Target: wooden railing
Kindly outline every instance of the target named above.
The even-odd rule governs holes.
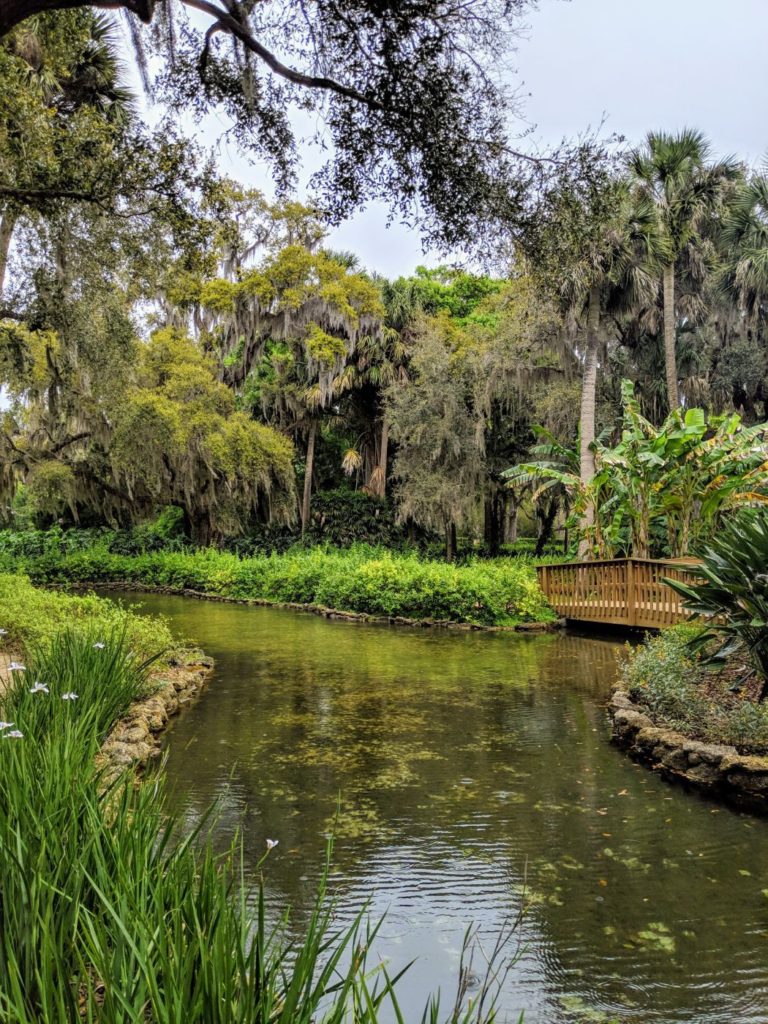
[[[687,617],[679,596],[663,582],[663,578],[690,580],[692,576],[682,568],[696,564],[696,560],[653,560],[628,558],[622,559],[541,566],[538,570],[540,585],[550,604],[562,617],[576,621],[591,622],[642,628],[658,628],[684,621]]]

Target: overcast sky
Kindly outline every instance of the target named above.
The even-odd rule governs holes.
[[[529,14],[526,34],[520,43],[511,80],[520,82],[525,115],[533,130],[529,140],[549,146],[605,122],[605,131],[619,133],[635,143],[650,129],[675,130],[687,125],[705,130],[719,154],[760,162],[768,149],[768,0],[540,0],[539,9]],[[436,262],[435,254],[423,255],[418,235],[397,225],[386,228],[386,211],[374,206],[332,232],[330,245],[356,252],[364,265],[390,276],[410,273],[419,262]],[[221,150],[221,168],[244,182],[266,189],[269,183],[264,169],[247,165],[230,146]],[[206,125],[209,144],[222,126],[212,120]]]

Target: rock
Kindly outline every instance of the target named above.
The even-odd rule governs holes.
[[[689,764],[696,766],[702,762],[718,767],[725,756],[736,753],[735,748],[726,745],[710,744],[692,740],[685,740],[683,748],[687,755]]]
[[[130,765],[143,766],[152,758],[160,754],[160,746],[156,736],[167,724],[169,716],[176,713],[181,703],[189,703],[200,692],[211,670],[213,660],[193,651],[193,656],[188,657],[183,665],[173,666],[168,674],[151,680],[157,688],[156,692],[133,705],[123,719],[117,723],[103,745],[98,761],[105,769],[105,777],[110,778],[118,771]]]
[[[126,728],[118,729],[115,735],[115,739],[120,742],[126,744],[136,744],[145,741],[149,733],[148,723],[144,722],[140,722]]]
[[[768,757],[740,755],[733,746],[700,742],[673,730],[655,725],[626,692],[618,688],[613,694],[609,704],[609,713],[612,719],[614,741],[642,761],[671,779],[679,778],[701,789],[768,814]]]

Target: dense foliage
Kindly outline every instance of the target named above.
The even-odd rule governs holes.
[[[198,114],[221,103],[235,121],[238,141],[272,157],[287,187],[295,167],[284,113],[300,92],[313,104],[322,93],[336,146],[311,204],[298,203],[284,188],[275,201],[218,174],[215,160],[185,144],[167,118],[153,135],[142,125],[119,58],[120,43],[107,21],[79,8],[22,21],[0,39],[0,82],[8,114],[0,139],[0,518],[23,512],[39,526],[145,529],[165,506],[177,508],[190,541],[243,550],[285,549],[292,539],[387,542],[442,536],[448,561],[464,546],[497,555],[523,531],[537,536],[537,552],[557,541],[582,555],[683,555],[708,540],[728,510],[764,497],[763,445],[768,373],[764,340],[768,228],[765,178],[732,160],[717,161],[700,131],[653,132],[631,152],[576,146],[565,159],[533,162],[524,188],[510,187],[499,93],[484,62],[506,47],[522,3],[446,5],[430,1],[387,12],[359,3],[354,31],[340,7],[320,5],[296,19],[282,3],[236,8],[205,38],[187,21],[170,54],[171,21],[155,21],[152,38],[169,62],[161,73],[168,117],[192,99],[192,84],[201,73],[210,92],[194,95]],[[330,223],[368,195],[396,196],[405,210],[417,199],[442,238],[462,236],[493,207],[497,230],[479,232],[498,277],[445,266],[386,281],[324,244]],[[344,75],[294,76],[248,42],[282,39],[284,56],[343,64]],[[435,141],[470,117],[461,147]],[[323,509],[347,501],[354,528]]]
[[[94,634],[94,640],[100,640],[102,635],[121,635],[137,654],[146,658],[159,653],[167,657],[177,645],[166,622],[162,617],[141,615],[127,610],[112,602],[92,595],[78,596],[42,590],[32,586],[26,577],[4,571],[0,576],[0,626],[3,645],[17,651],[46,648],[63,629],[83,629]],[[8,564],[16,559],[7,559]]]
[[[543,459],[519,465],[505,474],[509,480],[531,480],[543,491],[559,486],[578,515],[589,510],[583,535],[597,557],[680,557],[699,550],[716,535],[735,509],[768,503],[768,424],[745,426],[737,413],[707,416],[702,409],[674,410],[658,428],[641,415],[631,382],[625,381],[622,388],[623,403],[620,438],[614,445],[601,438],[592,445],[595,473],[585,485],[576,470],[574,454],[551,439],[532,450]]]
[[[24,557],[0,550],[0,570],[21,567],[38,583],[122,582],[179,591],[188,589],[213,595],[278,603],[301,603],[375,615],[493,625],[548,620],[553,617],[540,591],[534,569],[525,561],[492,560],[453,566],[361,546],[345,552],[320,549],[242,558],[213,550],[182,552],[156,552],[135,556],[119,555],[99,545],[66,554],[54,549],[37,556]]]

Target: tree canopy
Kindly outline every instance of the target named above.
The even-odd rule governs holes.
[[[235,0],[222,5],[212,0],[129,0],[91,5],[122,8],[127,14],[137,54],[149,85],[156,66],[160,66],[151,86],[169,110],[201,117],[215,108],[225,114],[240,148],[271,165],[280,195],[296,186],[301,144],[293,113],[319,125],[309,133],[326,158],[311,184],[329,222],[337,223],[368,200],[382,199],[397,216],[419,221],[426,236],[444,245],[475,241],[477,226],[489,218],[520,219],[534,159],[517,151],[510,142],[515,105],[513,87],[505,86],[498,69],[506,65],[529,0],[474,0],[460,4],[439,0],[380,3],[369,0],[326,0],[310,4],[273,0],[256,4]],[[87,6],[73,0],[5,0],[0,11],[0,35],[20,39],[31,16]]]

